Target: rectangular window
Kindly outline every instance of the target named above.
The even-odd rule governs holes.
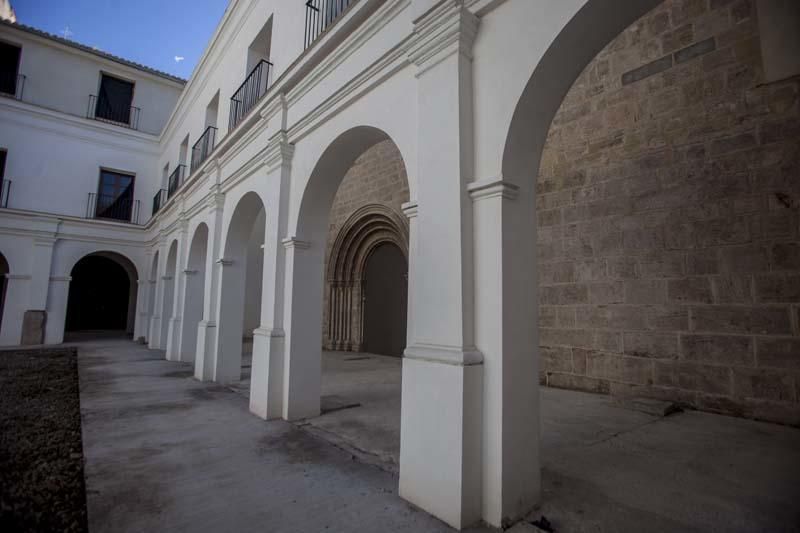
[[[133,98],[134,84],[130,82],[113,77],[106,74],[102,74],[95,112],[95,118],[102,119],[125,124],[130,124]]]
[[[96,205],[96,217],[125,221],[130,221],[134,196],[134,176],[108,170],[101,169],[99,187]]]
[[[21,52],[21,48],[11,44],[0,42],[0,93],[16,96],[17,92],[19,78],[18,74]]]

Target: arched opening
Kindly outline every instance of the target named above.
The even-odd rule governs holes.
[[[10,271],[8,263],[5,257],[0,252],[0,328],[2,328],[3,317],[5,308],[5,303],[7,284],[7,276]]]
[[[289,404],[284,406],[289,418],[312,417],[322,412],[322,416],[308,419],[310,425],[336,435],[345,442],[380,457],[392,469],[399,461],[401,374],[401,355],[406,343],[408,223],[400,208],[409,198],[406,170],[399,149],[384,132],[371,127],[357,127],[339,136],[326,150],[315,167],[304,194],[298,221],[297,244],[291,243],[288,250],[294,269],[290,331],[310,331],[322,324],[323,342],[306,336],[289,334]],[[301,398],[292,398],[296,391],[307,394]]]
[[[76,263],[72,270],[68,298],[65,331],[73,335],[80,332],[81,336],[103,332],[133,335],[136,304],[136,284],[137,278],[135,266],[122,255],[112,252],[97,252],[84,257]]]
[[[191,240],[185,273],[186,277],[186,291],[184,304],[180,353],[180,361],[195,363],[195,358],[197,346],[198,324],[202,320],[204,304],[205,276],[208,239],[208,226],[202,222],[197,228]]]
[[[165,273],[162,279],[163,303],[161,315],[160,334],[159,345],[160,349],[166,349],[168,341],[170,321],[173,315],[175,283],[177,272],[178,241],[174,240],[171,244],[168,252]]]
[[[401,356],[406,343],[408,229],[397,206],[370,202],[368,187],[351,181],[368,180],[370,175],[360,172],[377,154],[371,156],[368,152],[366,157],[354,165],[355,171],[349,171],[334,202],[333,214],[345,206],[345,210],[356,209],[341,226],[332,220],[329,241],[333,239],[328,256],[323,344],[326,350],[363,351],[377,354]],[[391,188],[397,198],[396,204],[405,197],[402,180],[396,179]],[[382,249],[377,258],[372,255]],[[391,248],[381,249],[384,244]]]
[[[216,382],[231,384],[249,392],[250,386],[249,380],[252,363],[253,330],[259,326],[260,321],[266,212],[262,201],[257,193],[249,192],[242,197],[237,204],[228,227],[221,264],[223,265],[220,295],[220,321],[218,325],[217,358],[214,378]]]
[[[585,427],[587,400],[575,401],[563,388],[610,395],[628,407],[641,402],[663,401],[715,412],[780,421],[797,417],[798,407],[779,391],[782,362],[758,360],[756,332],[777,344],[790,307],[798,302],[797,293],[786,283],[800,268],[787,252],[798,249],[797,214],[770,208],[780,196],[785,209],[800,197],[797,181],[784,179],[798,167],[798,131],[772,127],[797,119],[796,80],[764,84],[754,3],[689,2],[669,0],[662,2],[619,2],[612,13],[603,2],[587,2],[545,54],[532,76],[515,111],[505,148],[502,175],[523,189],[514,228],[536,228],[538,258],[510,253],[517,279],[539,284],[538,321],[539,380],[542,384],[542,427],[558,433],[571,425]],[[543,438],[544,467],[561,479],[585,480],[598,472],[592,468],[571,469],[558,440]],[[595,417],[591,422],[594,435],[621,421]],[[664,482],[654,489],[667,500],[684,490]],[[693,503],[723,491],[709,484],[705,494],[684,492]],[[753,221],[771,219],[769,231],[756,230]],[[765,104],[778,94],[795,94],[780,103]],[[633,508],[637,496],[627,493],[621,502]],[[694,528],[725,527],[691,521]],[[602,481],[599,491],[611,490]],[[769,401],[772,409],[758,408]],[[618,529],[631,529],[620,521]]]

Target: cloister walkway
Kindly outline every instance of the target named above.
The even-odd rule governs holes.
[[[353,531],[452,531],[446,525],[405,503],[397,494],[397,477],[385,469],[369,465],[303,427],[282,421],[266,422],[249,414],[246,397],[230,388],[193,380],[190,364],[164,361],[163,354],[126,340],[108,338],[78,343],[86,479],[90,531],[259,531],[282,532]],[[800,475],[800,429],[694,412],[660,418],[614,405],[607,397],[542,388],[542,435],[544,502],[541,511],[562,531],[798,531],[800,512],[796,504]],[[386,380],[386,372],[353,372],[353,386],[369,387],[369,374]],[[336,424],[318,422],[316,426],[333,428],[346,422],[347,410],[342,410]],[[341,394],[345,385],[340,373],[333,384]],[[519,525],[513,532],[536,531],[529,525]]]

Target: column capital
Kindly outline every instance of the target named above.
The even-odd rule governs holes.
[[[161,277],[162,280],[167,281],[173,280],[173,276],[165,275]]]
[[[467,190],[474,203],[484,199],[500,197],[504,199],[514,200],[518,197],[519,191],[519,186],[510,182],[506,181],[501,178],[489,178],[472,182],[467,185]]]
[[[32,275],[28,274],[18,274],[8,273],[4,275],[7,280],[30,280],[32,279]]]
[[[401,209],[403,213],[406,217],[410,219],[414,218],[418,216],[418,203],[415,201],[410,201],[402,204]]]
[[[479,20],[464,4],[463,0],[446,0],[441,3],[414,21],[413,37],[409,49],[409,60],[418,67],[418,77],[451,55],[458,53],[471,61],[473,44],[477,35]]]
[[[230,266],[234,264],[234,260],[225,258],[220,258],[215,262],[219,265],[223,267],[228,266]]]
[[[49,278],[51,282],[68,282],[72,281],[72,277],[70,276],[52,276]]]
[[[310,248],[311,244],[310,242],[297,239],[296,237],[289,237],[282,240],[283,246],[287,249],[293,248],[302,249],[306,249]]]
[[[199,271],[197,270],[193,270],[187,269],[182,271],[185,276],[192,276],[198,274]]]

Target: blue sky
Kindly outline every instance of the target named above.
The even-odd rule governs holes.
[[[226,8],[229,0],[10,0],[19,22],[63,37],[67,27],[69,39],[183,78],[188,78],[198,61]],[[185,58],[176,62],[176,56]]]

